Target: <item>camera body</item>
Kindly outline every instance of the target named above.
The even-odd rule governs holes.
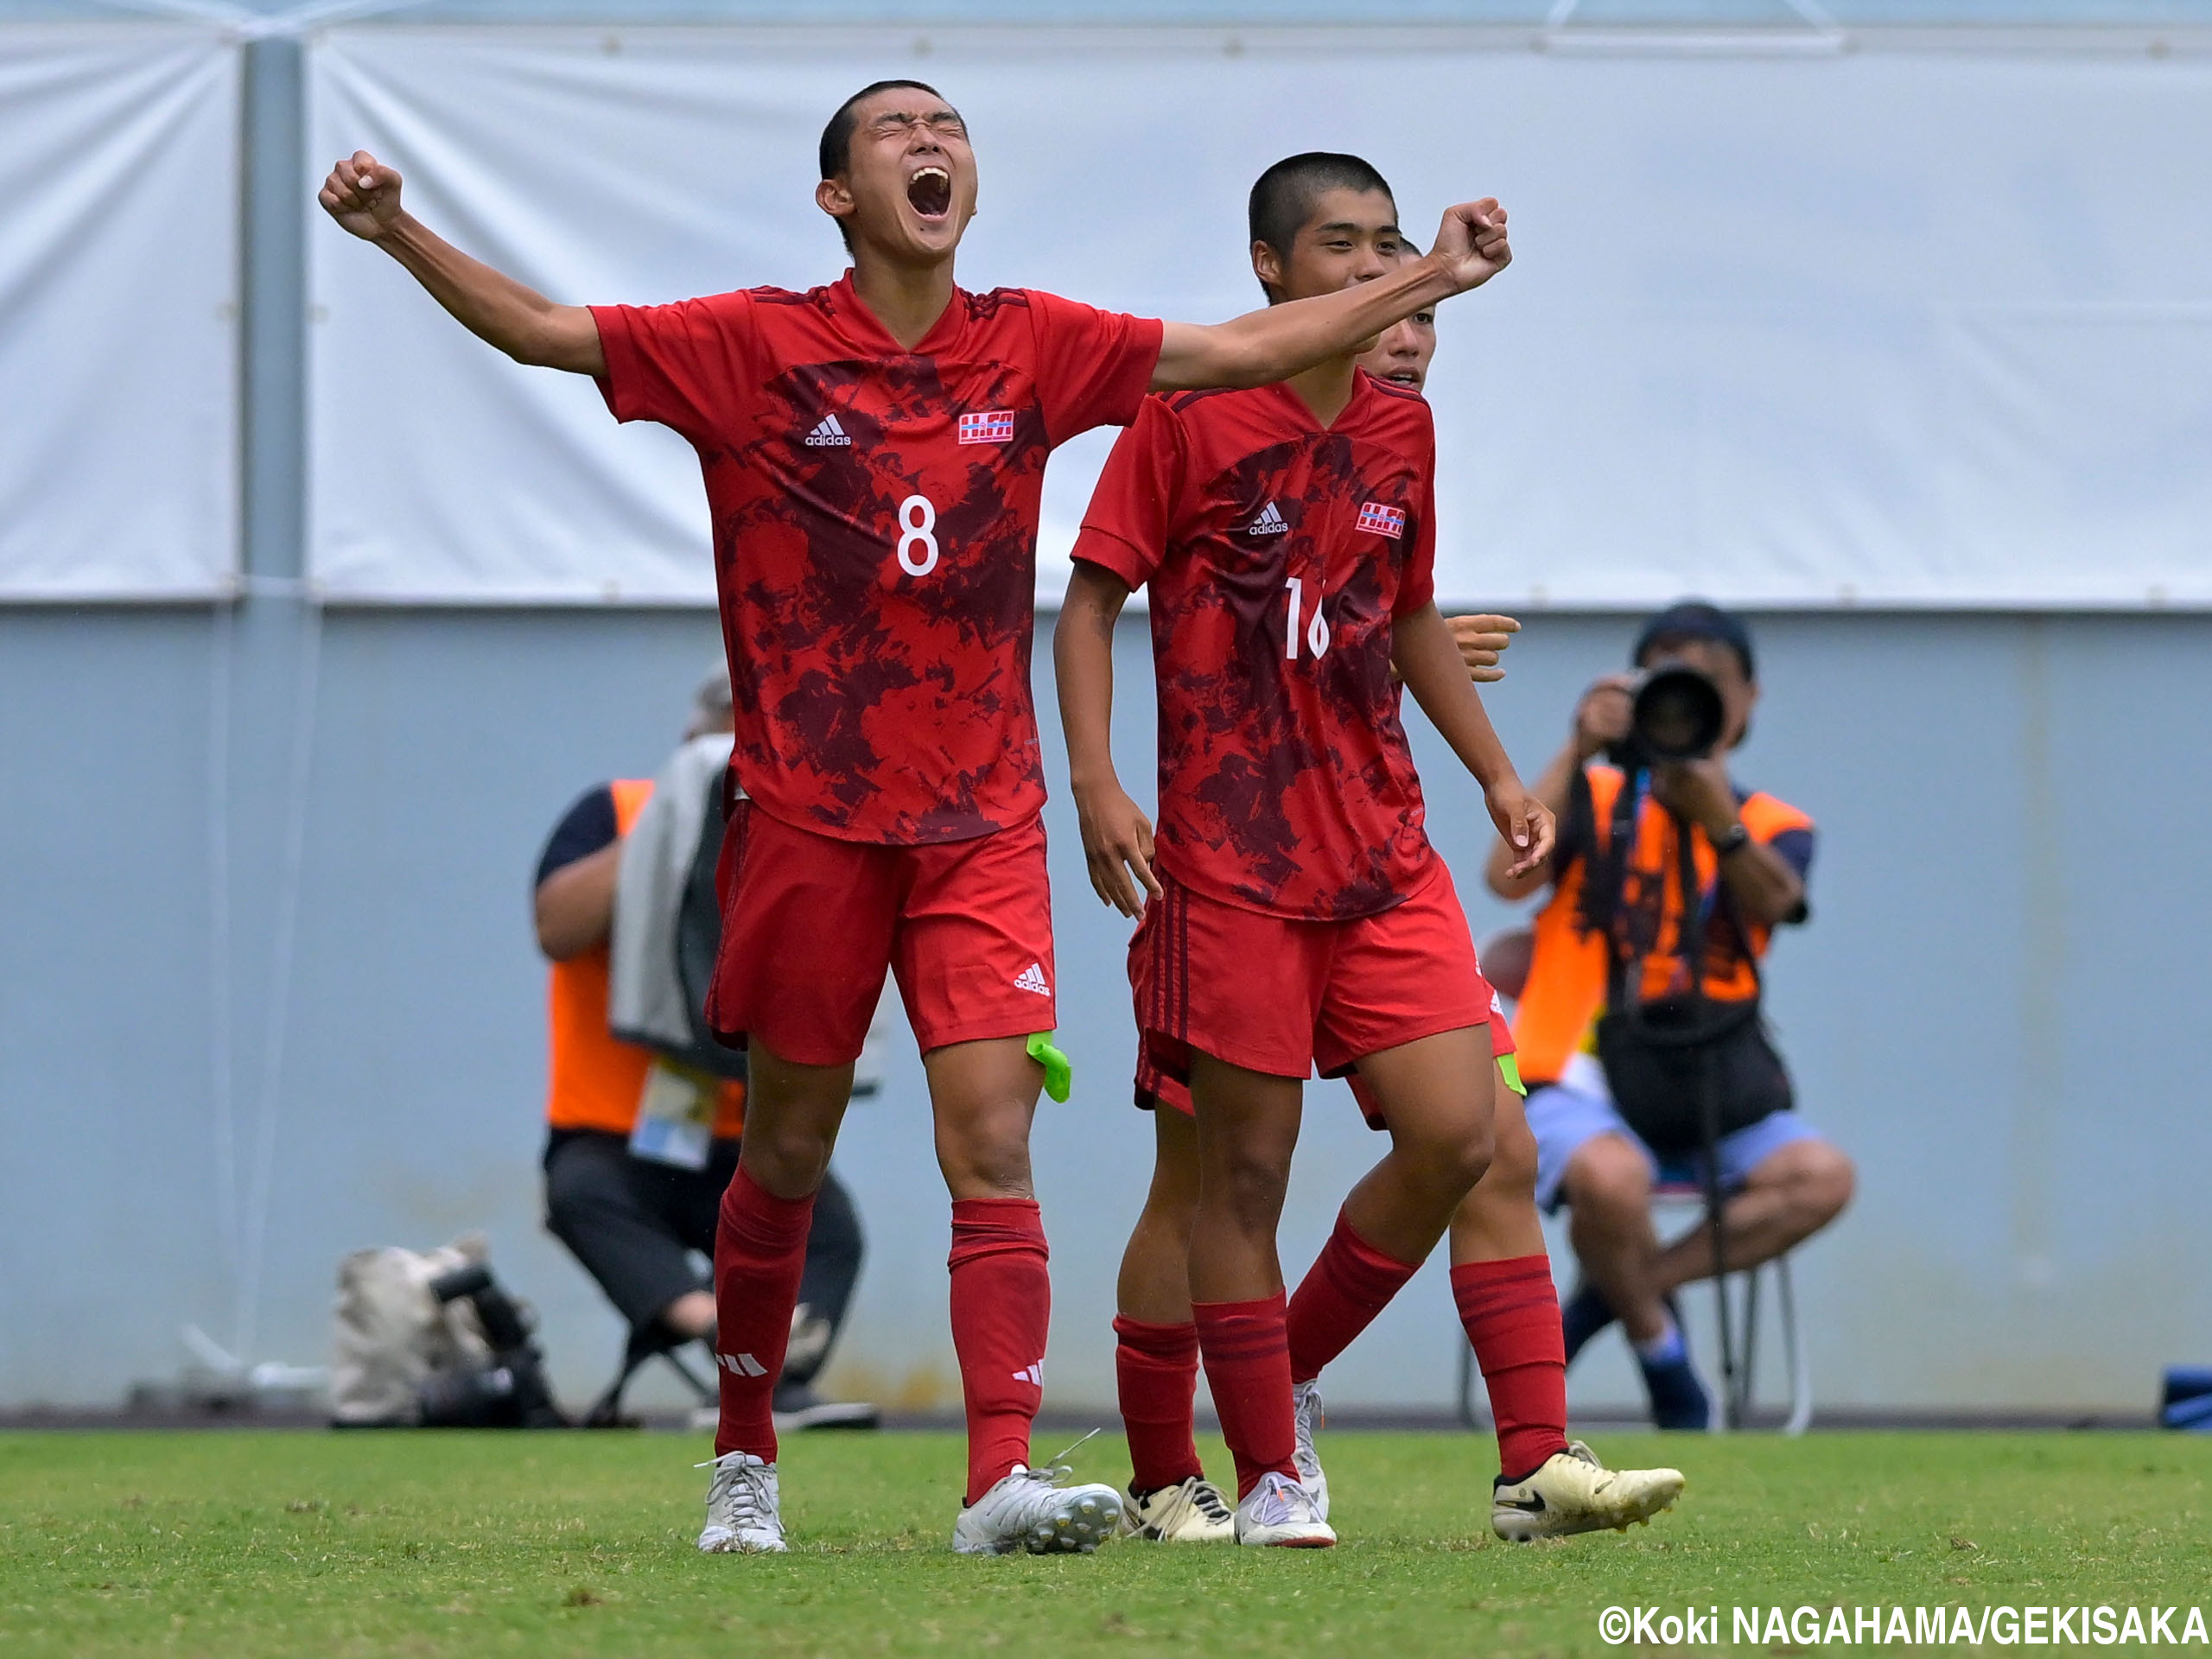
[[[1664,663],[1639,675],[1630,689],[1632,709],[1629,734],[1609,748],[1609,759],[1624,770],[1706,759],[1715,751],[1726,728],[1726,706],[1719,686],[1710,676],[1685,662]]]
[[[453,1270],[431,1281],[429,1288],[442,1306],[467,1300],[492,1353],[490,1363],[475,1369],[435,1373],[418,1389],[419,1424],[427,1427],[556,1427],[567,1426],[544,1377],[542,1355],[531,1338],[532,1322],[526,1311],[499,1286],[486,1266],[479,1262]]]

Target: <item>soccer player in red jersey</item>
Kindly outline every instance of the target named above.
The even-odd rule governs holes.
[[[1222,1504],[1204,1491],[1187,1425],[1194,1350],[1203,1357],[1238,1472],[1233,1535],[1242,1542],[1320,1546],[1334,1541],[1310,1439],[1319,1370],[1370,1321],[1428,1253],[1491,1160],[1495,1015],[1449,876],[1430,849],[1392,677],[1393,665],[1471,772],[1517,858],[1541,860],[1553,826],[1516,777],[1491,729],[1453,636],[1432,604],[1433,432],[1418,392],[1362,373],[1354,349],[1281,387],[1154,400],[1117,445],[1087,515],[1055,648],[1085,850],[1101,896],[1136,913],[1135,874],[1152,895],[1132,950],[1131,973],[1147,1060],[1193,1096],[1197,1135],[1160,1112],[1159,1179],[1123,1267],[1121,1360],[1142,1529],[1155,1535],[1220,1536]],[[1287,301],[1382,278],[1406,257],[1388,186],[1357,157],[1309,154],[1275,165],[1254,187],[1251,208],[1254,269],[1273,300]],[[1300,1115],[1300,1082],[1317,1058],[1325,1074],[1347,1072],[1393,1148],[1348,1198],[1334,1236],[1287,1309],[1273,1239]],[[1136,584],[1149,583],[1160,705],[1159,838],[1115,779],[1107,740],[1112,620]],[[1542,1319],[1522,1261],[1481,1287],[1502,1317],[1469,1312],[1497,1348],[1546,1320],[1557,1376],[1558,1311],[1536,1232]],[[1567,1448],[1557,1430],[1535,1443],[1537,1464]]]
[[[1132,419],[1147,390],[1264,385],[1329,358],[1414,309],[1482,283],[1511,257],[1495,201],[1452,208],[1431,257],[1375,283],[1207,327],[1137,320],[1026,289],[969,294],[954,284],[954,254],[976,206],[976,164],[957,111],[925,85],[898,80],[868,86],[836,111],[822,137],[817,201],[843,234],[853,265],[839,282],[803,293],[762,288],[652,308],[562,306],[458,251],[402,209],[398,175],[363,151],[336,164],[320,199],[341,227],[385,249],[465,326],[516,359],[597,377],[617,417],[659,421],[691,440],[703,467],[735,703],[734,817],[723,848],[725,933],[708,1008],[715,1029],[751,1049],[751,1096],[741,1165],[724,1198],[715,1255],[721,1408],[702,1550],[783,1550],[771,1391],[782,1363],[813,1200],[849,1096],[850,1072],[887,969],[899,982],[929,1074],[939,1163],[952,1198],[951,1320],[969,1415],[969,1471],[953,1548],[969,1553],[1091,1548],[1119,1517],[1118,1493],[1027,1466],[1049,1314],[1045,1240],[1031,1186],[1027,1138],[1038,1095],[1056,1068],[1052,938],[1040,809],[1045,790],[1028,677],[1039,492],[1048,451],[1085,429]]]
[[[1682,1484],[1674,1470],[1611,1471],[1566,1433],[1565,1368],[1558,1306],[1535,1195],[1537,1151],[1522,1111],[1510,1027],[1494,1007],[1490,1028],[1497,1062],[1492,1160],[1452,1217],[1449,1236],[1452,1290],[1464,1327],[1490,1385],[1502,1471],[1493,1482],[1492,1526],[1501,1537],[1521,1541],[1627,1524],[1669,1505]],[[1122,1263],[1117,1318],[1117,1376],[1135,1472],[1122,1526],[1132,1535],[1171,1541],[1223,1541],[1234,1535],[1228,1505],[1200,1468],[1192,1427],[1198,1358],[1188,1289],[1188,1243],[1198,1185],[1198,1142],[1187,1088],[1159,1071],[1141,1049],[1135,1087],[1139,1105],[1157,1109],[1155,1176]],[[1332,1262],[1291,1296],[1288,1313],[1298,1468],[1322,1521],[1328,1518],[1327,1489],[1312,1440],[1320,1412],[1317,1354],[1327,1349],[1330,1306],[1343,1293],[1343,1262]],[[1378,380],[1421,392],[1435,347],[1434,313],[1423,309],[1390,328],[1358,363]],[[1478,683],[1502,679],[1499,658],[1520,625],[1510,618],[1478,615],[1449,620],[1465,667]],[[1135,900],[1122,861],[1102,847],[1092,865],[1103,899]],[[1312,249],[1294,234],[1285,288],[1302,292]],[[1373,1127],[1383,1128],[1356,1071],[1351,1079]],[[1123,821],[1140,836],[1139,856],[1149,859],[1142,817]],[[1398,1275],[1385,1267],[1372,1288],[1388,1295]],[[1324,1255],[1349,1254],[1341,1238]]]

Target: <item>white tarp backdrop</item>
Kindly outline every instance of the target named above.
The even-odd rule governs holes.
[[[237,473],[239,51],[211,29],[137,24],[0,27],[0,378],[8,405],[0,448],[0,600],[156,600],[206,597],[227,591],[238,563]]]
[[[1393,180],[1407,227],[1425,240],[1446,201],[1495,193],[1512,211],[1516,262],[1493,286],[1446,305],[1432,391],[1441,436],[1440,589],[1449,598],[1538,606],[1640,605],[1694,590],[1745,605],[2207,606],[2212,593],[2212,60],[2104,50],[2091,31],[2064,50],[1878,44],[1840,55],[1618,55],[1531,52],[1526,40],[1444,31],[883,31],[363,27],[329,34],[310,50],[312,171],[361,146],[402,168],[411,207],[463,246],[563,300],[652,302],[765,282],[806,287],[842,268],[836,234],[811,203],[816,137],[830,109],[870,78],[910,74],[938,84],[970,118],[983,207],[961,256],[964,285],[1033,284],[1139,312],[1216,320],[1257,302],[1245,257],[1244,194],[1266,163],[1303,148],[1358,151]],[[511,365],[449,324],[392,264],[321,222],[311,227],[313,572],[334,598],[466,601],[702,600],[710,589],[703,498],[689,450],[670,434],[615,428],[590,385]],[[1052,600],[1107,434],[1063,451],[1047,488],[1039,595]]]

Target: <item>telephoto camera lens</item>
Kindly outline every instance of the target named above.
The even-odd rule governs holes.
[[[1634,743],[1651,761],[1673,762],[1700,760],[1710,754],[1719,741],[1726,723],[1725,706],[1719,688],[1707,675],[1685,664],[1672,664],[1656,668],[1644,676],[1634,693],[1631,733]]]

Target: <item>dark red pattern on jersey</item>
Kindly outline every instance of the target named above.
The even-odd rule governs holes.
[[[601,387],[618,419],[659,421],[683,434],[699,452],[709,501],[737,728],[732,765],[749,797],[776,818],[843,839],[897,845],[951,842],[1027,823],[1042,806],[1045,784],[1030,685],[1036,536],[1043,471],[1051,448],[1086,429],[1132,418],[1158,359],[1161,327],[1028,290],[957,291],[946,311],[912,353],[892,340],[852,292],[849,278],[802,294],[766,288],[650,308],[594,308],[609,369]],[[989,442],[960,441],[962,416],[988,413]]]
[[[1351,404],[1325,430],[1287,386],[1152,398],[1113,448],[1074,552],[1148,588],[1160,707],[1158,851],[1161,868],[1198,892],[1274,913],[1316,919],[1347,919],[1390,908],[1414,887],[1430,861],[1421,795],[1389,677],[1393,622],[1432,598],[1433,429],[1424,401],[1361,375]]]

